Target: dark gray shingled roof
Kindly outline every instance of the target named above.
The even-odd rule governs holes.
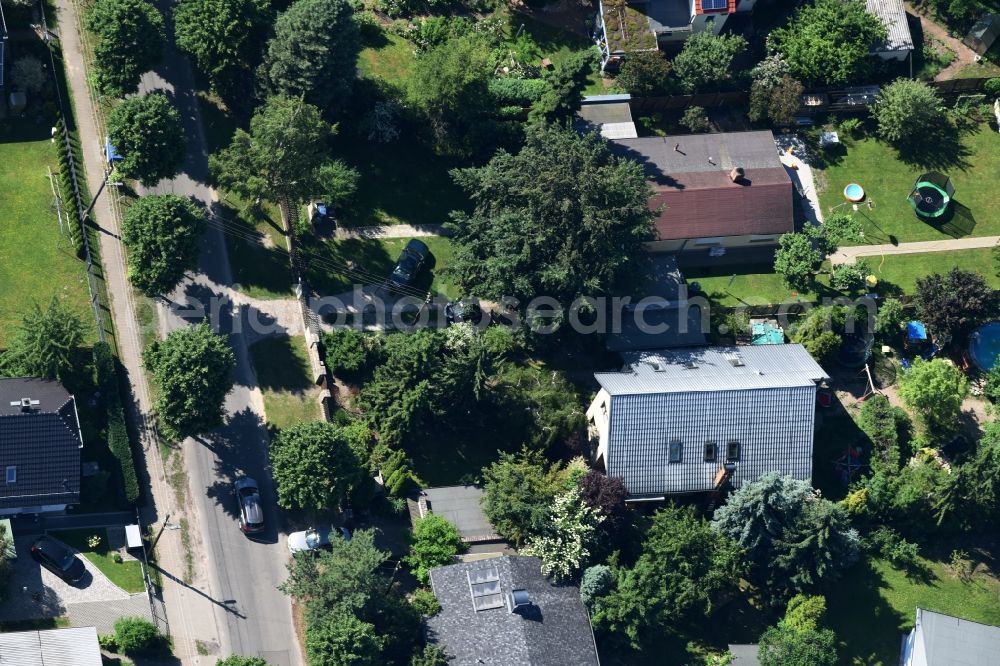
[[[470,541],[499,540],[495,529],[486,518],[481,507],[481,500],[484,494],[484,489],[474,486],[447,486],[449,487],[428,488],[423,490],[421,499],[425,501],[427,509],[432,513],[444,518],[455,526],[463,540]]]
[[[428,640],[444,648],[452,664],[502,666],[595,666],[599,664],[590,622],[576,586],[554,586],[540,572],[541,561],[536,557],[505,556],[435,568],[430,573],[432,589],[441,605],[441,611],[427,621]],[[479,573],[492,568],[497,572],[504,605],[486,610],[475,611],[468,573]],[[512,613],[510,595],[512,589],[526,589],[532,605]]]
[[[80,498],[81,439],[74,398],[58,382],[33,378],[0,379],[0,508],[24,507],[51,504],[76,504]],[[5,473],[7,466],[16,466],[16,483],[7,484]],[[27,411],[22,411],[21,399],[29,399],[31,403]]]

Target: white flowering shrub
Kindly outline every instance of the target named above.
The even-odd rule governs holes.
[[[573,488],[555,498],[551,512],[551,525],[542,536],[530,538],[522,553],[539,557],[542,561],[542,573],[558,582],[570,581],[586,563],[590,555],[590,550],[597,527],[604,518],[582,500],[578,488]]]

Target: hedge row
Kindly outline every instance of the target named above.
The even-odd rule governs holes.
[[[98,385],[107,414],[107,439],[109,448],[119,463],[119,468],[126,499],[130,504],[135,504],[141,496],[132,449],[126,425],[123,405],[121,401],[116,362],[107,343],[100,342],[94,345],[93,355]]]
[[[67,231],[75,252],[79,258],[83,258],[85,253],[82,221],[79,216],[80,212],[77,207],[70,168],[71,156],[64,137],[65,127],[64,122],[60,119],[56,125],[56,142],[59,167],[59,188],[67,223]]]

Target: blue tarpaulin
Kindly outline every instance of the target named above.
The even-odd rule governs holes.
[[[107,136],[105,139],[105,153],[108,163],[111,163],[115,161],[119,161],[123,158],[118,152]]]
[[[926,329],[923,323],[918,321],[909,321],[907,324],[907,339],[912,342],[915,341],[922,341],[927,340],[927,336]]]

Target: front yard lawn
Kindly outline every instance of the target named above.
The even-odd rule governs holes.
[[[88,342],[96,340],[96,330],[93,313],[90,307],[84,262],[77,259],[66,233],[61,233],[46,168],[58,169],[56,149],[49,139],[48,125],[8,119],[0,133],[0,265],[0,348],[5,347],[25,311],[35,302],[45,307],[52,295],[56,295],[78,313],[84,325]]]
[[[267,422],[278,429],[301,422],[318,420],[321,414],[317,400],[318,390],[309,377],[311,373],[304,336],[276,336],[263,339],[250,346],[250,355],[258,383],[263,392]]]
[[[280,214],[275,204],[265,201],[259,211],[248,210],[243,202],[226,199],[218,204],[218,215],[227,220],[224,234],[234,283],[238,290],[254,298],[267,299],[280,299],[293,297],[292,272],[286,239],[281,224]]]
[[[879,257],[867,257],[869,264],[881,281],[891,283],[899,287],[907,294],[915,293],[916,279],[934,273],[945,273],[954,268],[976,272],[982,275],[990,286],[1000,290],[1000,278],[994,265],[993,248],[978,248],[974,249],[902,255],[890,255],[885,257],[883,262]]]
[[[976,132],[964,135],[961,140],[965,155],[960,158],[961,166],[938,169],[951,177],[955,188],[953,212],[945,222],[933,225],[923,221],[916,216],[907,198],[918,176],[932,169],[907,164],[900,160],[893,148],[873,138],[849,141],[840,149],[843,153],[826,156],[829,164],[816,170],[819,181],[821,205],[824,215],[829,215],[832,208],[845,202],[842,189],[851,182],[860,183],[874,207],[870,210],[863,205],[857,214],[862,219],[868,244],[951,239],[959,237],[1000,235],[1000,190],[995,186],[1000,179],[1000,134],[984,123]],[[850,211],[849,207],[843,206],[838,211]]]
[[[914,571],[901,571],[882,559],[864,562],[848,570],[827,596],[828,610],[827,620],[840,641],[840,662],[845,665],[894,666],[898,663],[901,636],[912,628],[917,607],[992,625],[1000,625],[1000,581],[985,573],[978,573],[969,583],[958,579],[945,563],[920,558],[919,567]]]
[[[52,536],[80,552],[85,557],[116,585],[125,591],[133,594],[145,591],[141,565],[137,560],[127,558],[121,563],[114,562],[113,552],[108,549],[108,540],[105,528],[63,530],[50,532]],[[95,535],[100,537],[100,542],[96,548],[91,548],[87,540]]]

